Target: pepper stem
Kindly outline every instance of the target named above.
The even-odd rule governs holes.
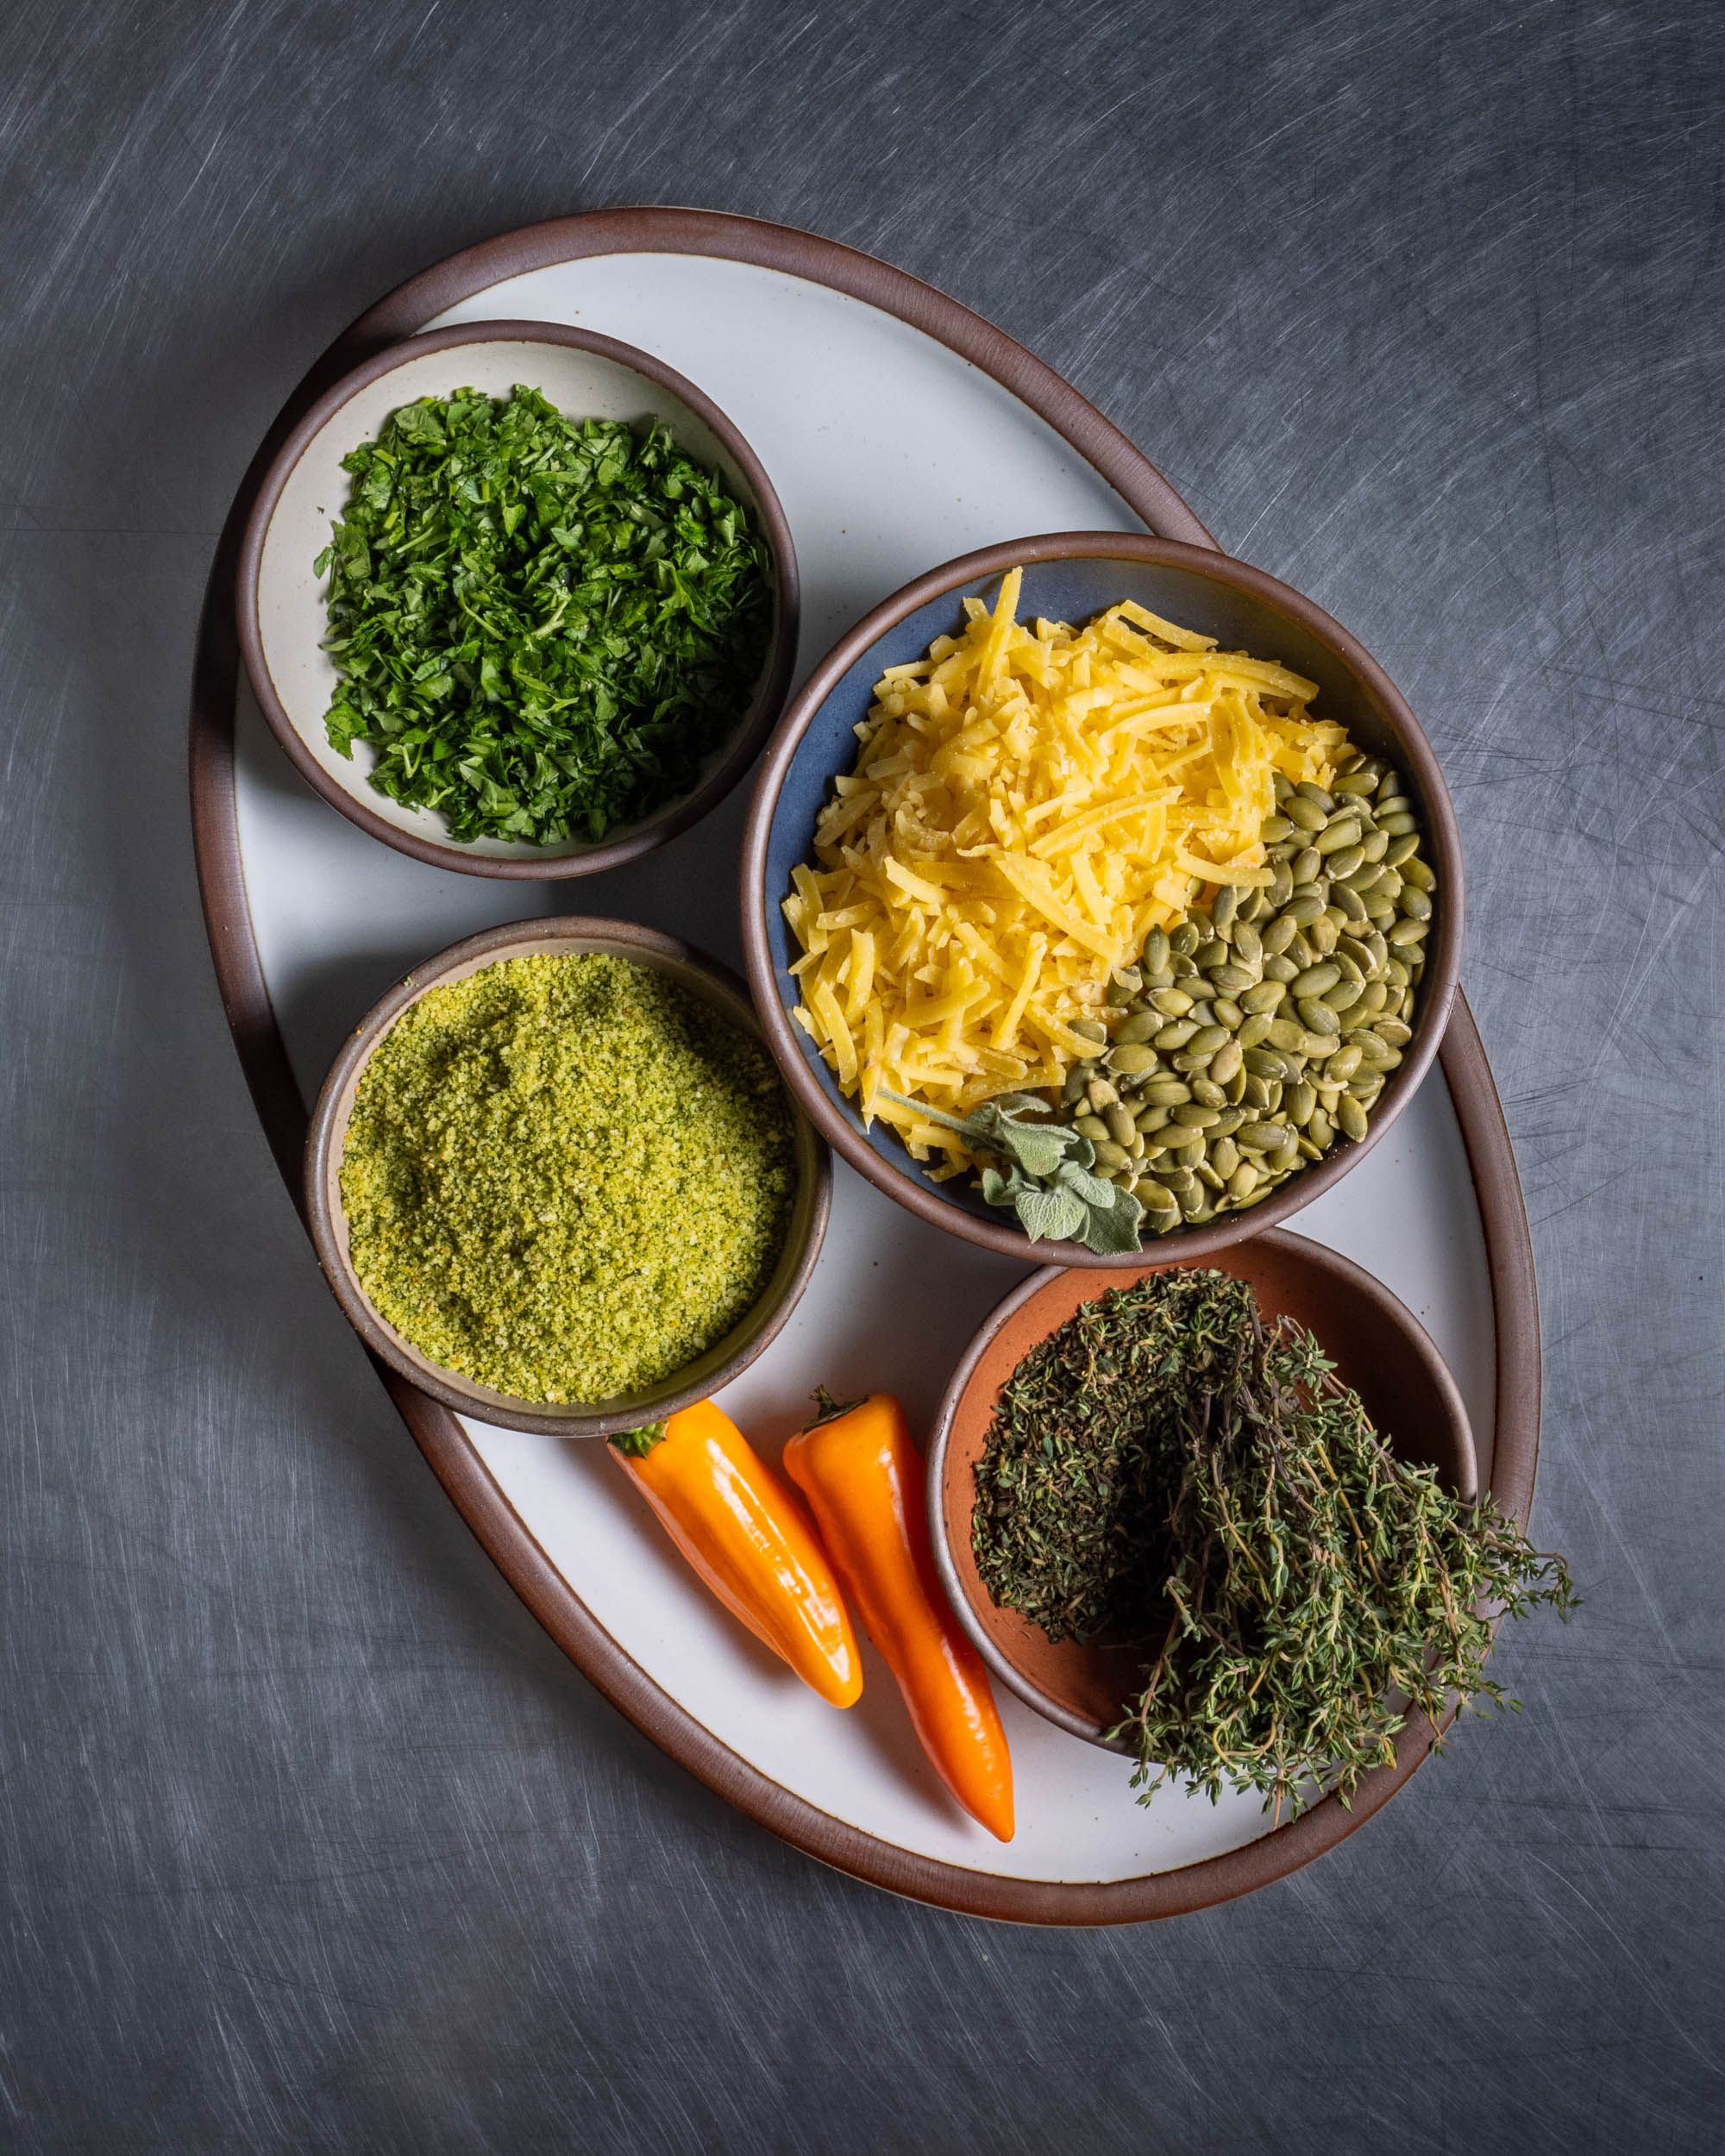
[[[813,1395],[819,1411],[810,1427],[816,1427],[849,1414],[865,1403],[866,1395],[842,1403],[835,1400],[824,1386],[818,1385]]]
[[[612,1448],[625,1457],[637,1459],[644,1457],[667,1436],[667,1424],[659,1422],[630,1429],[610,1437],[609,1442]]]

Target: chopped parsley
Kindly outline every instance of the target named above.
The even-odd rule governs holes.
[[[507,399],[465,390],[403,406],[343,461],[354,484],[316,569],[329,572],[329,649],[341,679],[325,719],[330,743],[348,756],[361,740],[376,751],[370,784],[392,799],[441,813],[454,840],[597,841],[689,791],[750,702],[765,658],[772,619],[770,555],[752,517],[715,475],[684,454],[663,426],[568,418],[536,390],[518,385]]]

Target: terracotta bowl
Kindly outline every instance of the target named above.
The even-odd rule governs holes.
[[[1068,1269],[1044,1269],[1004,1300],[980,1329],[957,1369],[944,1400],[928,1457],[928,1502],[937,1566],[962,1622],[996,1677],[1063,1730],[1100,1745],[1133,1689],[1145,1659],[1140,1647],[1101,1643],[1053,1645],[1032,1621],[994,1605],[978,1575],[970,1542],[975,1473],[1002,1387],[1024,1356],[1095,1296],[1167,1267],[1140,1262],[1117,1281],[1105,1282]],[[1313,1332],[1402,1458],[1437,1467],[1445,1486],[1464,1497],[1477,1495],[1477,1470],[1470,1421],[1454,1380],[1424,1328],[1398,1299],[1362,1269],[1327,1248],[1285,1232],[1273,1230],[1208,1263],[1251,1283],[1266,1315],[1290,1317]]]
[[[1140,1257],[1099,1257],[1076,1243],[1031,1245],[1012,1216],[988,1208],[964,1179],[933,1184],[884,1124],[867,1131],[813,1044],[791,1020],[799,991],[788,968],[797,954],[781,908],[795,866],[807,859],[818,813],[856,752],[853,729],[864,718],[883,667],[919,658],[935,636],[958,630],[965,596],[993,604],[1006,569],[1025,565],[1021,612],[1081,623],[1125,598],[1219,638],[1223,646],[1284,661],[1319,683],[1320,710],[1344,723],[1356,743],[1396,764],[1414,799],[1440,887],[1414,1031],[1374,1109],[1364,1140],[1338,1144],[1252,1208],[1157,1237],[1154,1248],[1178,1258],[1212,1255],[1284,1219],[1333,1187],[1386,1131],[1418,1087],[1440,1044],[1457,987],[1463,925],[1463,869],[1457,824],[1437,761],[1414,714],[1382,669],[1339,623],[1286,585],[1214,550],[1119,532],[1075,532],[1013,540],[950,561],[900,590],[854,627],[812,671],[772,738],[752,801],[742,864],[742,918],[749,975],[772,1049],[795,1095],[833,1146],[877,1187],[924,1219],[970,1242],[1021,1261],[1042,1256],[1068,1266],[1132,1268]]]
[[[537,954],[609,953],[663,973],[756,1038],[761,1031],[743,984],[729,969],[665,933],[603,918],[555,917],[494,928],[458,943],[415,969],[373,1006],[335,1061],[313,1111],[305,1151],[304,1200],[312,1238],[330,1288],[364,1343],[372,1351],[442,1404],[486,1423],[561,1437],[600,1437],[662,1418],[721,1388],[756,1358],[781,1330],[808,1282],[825,1234],[831,1200],[831,1155],[808,1121],[793,1106],[798,1187],[787,1235],[775,1269],[753,1307],[699,1359],[653,1388],[574,1408],[522,1401],[481,1385],[425,1357],[377,1312],[353,1269],[338,1181],[347,1127],[361,1076],[380,1040],[405,1010],[425,993],[506,959]]]
[[[593,332],[543,322],[504,320],[464,323],[407,339],[367,360],[314,403],[287,438],[258,492],[243,535],[237,580],[238,629],[248,675],[263,716],[292,761],[317,792],[371,836],[431,864],[492,877],[543,879],[579,876],[617,866],[667,841],[712,808],[748,768],[777,718],[787,687],[798,637],[800,580],[787,521],[763,467],[736,426],[694,384],[645,351]],[[597,843],[572,839],[545,847],[490,839],[457,844],[439,814],[400,805],[370,787],[371,749],[356,743],[351,760],[329,745],[323,721],[338,677],[327,651],[327,581],[312,567],[351,488],[341,461],[405,403],[467,387],[503,397],[518,382],[536,388],[570,417],[662,422],[687,453],[722,476],[731,492],[753,510],[773,557],[775,612],[766,655],[753,696],[691,791]]]

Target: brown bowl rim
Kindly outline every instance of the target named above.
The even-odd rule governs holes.
[[[756,1360],[782,1329],[807,1286],[819,1258],[831,1213],[832,1172],[830,1150],[793,1098],[800,1184],[812,1179],[813,1196],[797,1259],[766,1319],[731,1355],[697,1382],[654,1399],[645,1409],[569,1413],[481,1390],[457,1375],[405,1353],[394,1330],[378,1314],[341,1246],[334,1200],[336,1149],[347,1125],[337,1127],[337,1106],[345,1089],[406,1007],[469,962],[509,946],[582,942],[625,957],[668,960],[700,975],[715,993],[712,1000],[741,1027],[760,1037],[758,1018],[744,983],[728,966],[664,931],[610,918],[562,914],[500,924],[461,940],[412,968],[374,1004],[336,1056],[312,1109],[304,1154],[304,1201],[310,1232],[322,1269],[342,1309],[368,1350],[427,1395],[456,1413],[490,1425],[564,1438],[600,1438],[664,1417],[719,1391]]]
[[[768,1043],[789,1087],[823,1136],[868,1181],[918,1217],[979,1247],[1026,1263],[1044,1254],[1064,1268],[1118,1269],[1143,1263],[1145,1251],[1100,1256],[1076,1242],[1032,1245],[1019,1229],[969,1214],[908,1165],[901,1169],[876,1153],[847,1113],[834,1107],[810,1070],[782,1001],[767,937],[766,863],[774,816],[786,773],[805,732],[835,685],[871,644],[906,615],[953,588],[1026,562],[1116,556],[1176,567],[1234,586],[1296,622],[1336,651],[1383,711],[1421,798],[1443,894],[1421,990],[1422,1007],[1402,1065],[1390,1075],[1361,1142],[1343,1142],[1250,1210],[1172,1232],[1145,1246],[1182,1261],[1214,1254],[1284,1219],[1324,1194],[1383,1137],[1415,1092],[1437,1054],[1457,992],[1465,915],[1462,849],[1454,810],[1435,753],[1409,705],[1383,668],[1355,638],[1314,602],[1261,570],[1211,548],[1142,534],[1088,530],[1043,534],[989,545],[934,567],[888,597],[846,633],[806,676],[772,735],[750,802],[739,877],[746,969]]]
[[[523,318],[498,318],[461,323],[402,339],[367,358],[321,395],[291,430],[266,473],[244,525],[236,570],[235,607],[239,640],[250,686],[269,728],[288,758],[314,791],[368,835],[421,862],[471,874],[518,881],[561,880],[599,873],[637,859],[690,828],[731,792],[749,768],[779,718],[792,675],[800,629],[800,575],[788,520],[761,460],[732,420],[702,389],[662,359],[622,340],[570,325]],[[257,592],[265,542],[282,492],[311,441],[353,395],[425,353],[492,342],[544,343],[578,349],[615,361],[671,392],[705,423],[735,459],[755,493],[776,577],[775,624],[754,705],[724,757],[691,793],[675,799],[623,836],[574,855],[503,858],[474,855],[455,843],[433,840],[398,829],[342,787],[310,755],[275,690],[266,653]]]
[[[1048,1265],[1007,1294],[983,1321],[958,1362],[941,1401],[926,1453],[925,1504],[937,1573],[962,1626],[994,1675],[1019,1699],[1063,1732],[1103,1749],[1125,1752],[1125,1744],[1107,1741],[1101,1729],[1061,1705],[1019,1670],[979,1623],[963,1587],[950,1550],[941,1495],[945,1459],[960,1406],[989,1346],[1012,1319],[1076,1269]],[[1407,1338],[1433,1382],[1455,1438],[1460,1470],[1456,1495],[1476,1499],[1479,1491],[1478,1457],[1469,1414],[1453,1373],[1421,1320],[1384,1283],[1364,1267],[1328,1246],[1287,1230],[1271,1229],[1254,1239],[1283,1250],[1299,1263],[1345,1280],[1363,1294],[1382,1319]],[[1182,1269],[1193,1262],[1184,1258],[1162,1264],[1146,1263],[1139,1257],[1143,1272]],[[1098,1282],[1095,1293],[1105,1293],[1107,1283]]]

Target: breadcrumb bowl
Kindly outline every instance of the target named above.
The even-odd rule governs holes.
[[[753,1038],[761,1031],[744,987],[728,968],[667,934],[640,925],[599,918],[568,916],[506,924],[466,939],[417,967],[375,1005],[336,1058],[313,1111],[305,1150],[304,1200],[310,1234],[329,1287],[362,1341],[373,1355],[443,1406],[487,1424],[560,1437],[599,1438],[661,1419],[717,1391],[757,1358],[785,1324],[812,1273],[825,1233],[831,1202],[831,1157],[825,1143],[791,1100],[796,1187],[785,1235],[770,1276],[743,1317],[699,1357],[652,1388],[574,1407],[511,1397],[429,1359],[381,1315],[364,1288],[352,1261],[339,1179],[348,1123],[361,1077],[376,1048],[400,1017],[423,995],[504,961],[538,955],[609,954],[662,974]]]

